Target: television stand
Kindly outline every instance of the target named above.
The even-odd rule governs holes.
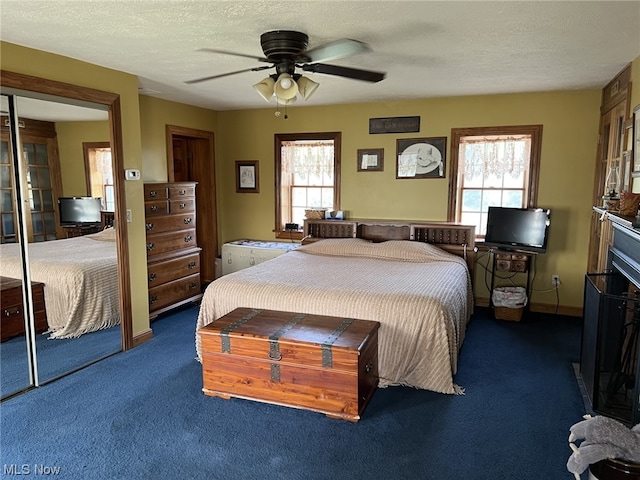
[[[494,308],[493,299],[493,292],[496,287],[495,283],[496,277],[496,273],[509,273],[516,274],[521,273],[526,274],[526,285],[525,289],[528,301],[530,300],[531,280],[531,259],[538,253],[513,250],[491,250],[493,258],[491,276],[491,285],[489,295],[490,308]],[[507,286],[517,286],[515,283]],[[499,285],[503,287],[508,285]]]
[[[100,232],[101,228],[100,224],[89,224],[85,225],[63,225],[62,227],[66,233],[66,238],[70,238],[77,237]]]

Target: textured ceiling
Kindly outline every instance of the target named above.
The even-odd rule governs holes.
[[[122,1],[83,0],[30,1],[0,0],[0,40],[58,54],[137,75],[144,94],[218,110],[268,107],[251,86],[272,71],[244,73],[189,86],[187,80],[263,65],[253,59],[196,51],[200,48],[222,49],[262,57],[259,39],[262,32],[281,29],[298,30],[310,35],[309,49],[343,37],[358,39],[369,44],[373,51],[326,63],[387,72],[387,79],[375,84],[320,74],[308,74],[321,86],[305,104],[318,105],[450,96],[591,88],[601,88],[628,63],[640,55],[640,1],[533,1],[448,1],[386,2],[352,1],[184,1],[154,0]]]

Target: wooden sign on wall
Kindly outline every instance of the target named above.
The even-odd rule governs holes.
[[[407,117],[370,118],[369,123],[369,134],[395,133],[420,132],[420,116],[409,116]]]

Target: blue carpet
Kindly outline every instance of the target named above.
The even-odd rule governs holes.
[[[378,389],[359,423],[334,420],[317,413],[241,400],[206,397],[202,392],[201,365],[195,361],[194,340],[197,307],[160,317],[152,326],[155,338],[134,350],[115,355],[60,380],[1,403],[2,450],[0,456],[4,471],[26,467],[32,477],[38,476],[42,466],[59,469],[56,479],[272,479],[276,480],[367,479],[430,479],[517,480],[573,479],[564,466],[571,452],[567,442],[569,427],[581,419],[584,407],[571,364],[579,358],[581,327],[580,319],[538,315],[519,323],[490,319],[484,309],[475,314],[463,346],[456,382],[466,388],[465,396],[453,396],[401,387]]]
[[[40,384],[113,353],[121,350],[121,331],[119,325],[111,328],[85,334],[78,338],[62,339],[49,339],[49,334],[36,334],[36,349],[38,360],[38,375]],[[24,336],[14,338],[0,344],[0,396],[9,395],[29,386],[29,380],[26,345]]]

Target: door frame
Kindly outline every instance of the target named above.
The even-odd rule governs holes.
[[[123,158],[123,146],[121,112],[120,95],[113,93],[4,70],[0,70],[0,84],[5,93],[21,96],[51,100],[46,96],[52,96],[69,99],[71,103],[80,104],[87,102],[104,106],[109,116],[110,137],[114,172],[114,184],[116,205],[115,214],[116,220],[126,218],[126,199],[123,181],[125,177]],[[128,350],[133,347],[133,340],[129,256],[127,222],[117,222],[116,240],[118,263],[118,273],[121,327],[122,351]]]
[[[191,166],[192,178],[188,180],[197,182],[196,193],[196,222],[198,245],[202,248],[201,257],[201,277],[203,284],[213,281],[215,277],[215,259],[218,254],[218,240],[215,168],[215,145],[213,132],[172,125],[166,125],[166,145],[168,181],[175,182],[173,146],[174,137],[185,137],[191,141],[189,145],[198,144],[199,148],[194,149]]]

